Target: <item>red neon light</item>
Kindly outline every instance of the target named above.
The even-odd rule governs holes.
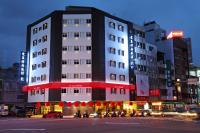
[[[78,107],[79,106],[79,102],[78,101],[74,103],[74,106]]]
[[[45,102],[45,106],[50,106],[50,102]]]
[[[36,107],[40,107],[41,106],[40,102],[37,102],[36,105]]]
[[[89,102],[88,105],[92,107],[93,105],[94,107],[94,102]]]
[[[153,89],[149,91],[150,96],[160,96],[160,89]]]
[[[62,107],[64,106],[64,102],[59,102],[59,106]]]
[[[113,108],[115,106],[115,102],[111,102],[111,104],[110,104]]]
[[[167,37],[167,39],[175,38],[179,37],[177,38],[182,38],[183,36],[183,31],[172,31],[174,32],[170,32],[170,33]]]
[[[86,104],[87,103],[83,102],[82,101],[81,106],[86,106]]]
[[[66,104],[69,108],[70,106],[71,108],[72,104],[71,102],[67,102]]]
[[[97,106],[101,106],[101,102],[99,100],[96,104]]]
[[[117,102],[117,105],[120,106],[122,105],[122,102]]]
[[[105,102],[103,104],[104,106],[108,106],[106,105],[109,103]]]
[[[59,82],[52,82],[50,83],[37,85],[29,86],[25,86],[23,87],[23,91],[27,92],[28,90],[37,89],[35,88],[40,89],[52,89],[69,88],[86,88],[90,87],[94,89],[95,88],[120,88],[131,89],[135,89],[135,85],[131,84],[117,84],[113,83],[97,82],[79,82],[69,83],[63,82],[65,83]]]

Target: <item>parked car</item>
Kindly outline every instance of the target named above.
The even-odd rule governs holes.
[[[43,115],[43,118],[63,118],[63,114],[60,112],[50,112],[48,113]]]
[[[142,109],[137,111],[136,110],[135,116],[146,117],[146,116],[150,116],[151,114],[149,110],[146,110]]]

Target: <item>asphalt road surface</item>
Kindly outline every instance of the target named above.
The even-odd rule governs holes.
[[[200,133],[200,122],[198,121],[190,121],[178,120],[167,118],[105,118],[101,119],[97,118],[73,119],[39,119],[17,118],[0,118],[0,133]]]

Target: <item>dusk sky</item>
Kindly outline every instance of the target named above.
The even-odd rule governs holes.
[[[199,46],[200,38],[200,0],[0,0],[0,66],[5,67],[11,66],[15,62],[19,62],[20,55],[20,51],[25,50],[26,33],[26,29],[27,25],[46,15],[55,10],[64,10],[65,6],[73,5],[74,6],[92,6],[105,11],[116,16],[133,22],[140,25],[144,25],[142,23],[154,20],[161,25],[161,27],[165,29],[169,32],[172,30],[183,30],[185,34],[185,37],[192,37],[192,43],[193,57],[194,63],[200,65],[200,44]]]

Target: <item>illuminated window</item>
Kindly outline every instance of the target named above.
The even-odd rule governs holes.
[[[45,49],[42,49],[42,55],[47,54],[47,48],[43,48]]]
[[[113,22],[109,22],[109,27],[115,29],[115,23]]]
[[[116,80],[116,74],[112,74],[111,72],[110,76],[110,80]]]
[[[117,94],[117,88],[111,88],[111,94]]]
[[[114,41],[115,41],[115,35],[110,34],[109,36],[109,40]]]
[[[43,25],[43,30],[47,29],[48,28],[48,24],[46,23],[44,24]]]
[[[36,29],[38,28],[34,28],[33,30],[33,34],[36,34],[38,30]]]
[[[36,46],[37,44],[37,40],[34,40],[33,42],[33,46]]]
[[[115,48],[110,47],[109,49],[109,53],[115,54],[116,50]]]
[[[42,41],[44,42],[47,41],[47,35],[46,35],[42,37]]]
[[[119,80],[121,81],[125,81],[125,75],[119,75]]]
[[[110,60],[110,66],[112,67],[116,67],[116,61]]]
[[[46,67],[47,62],[45,61],[43,61],[42,64],[42,68]]]
[[[123,32],[124,31],[124,27],[122,25],[118,25],[118,30]]]

